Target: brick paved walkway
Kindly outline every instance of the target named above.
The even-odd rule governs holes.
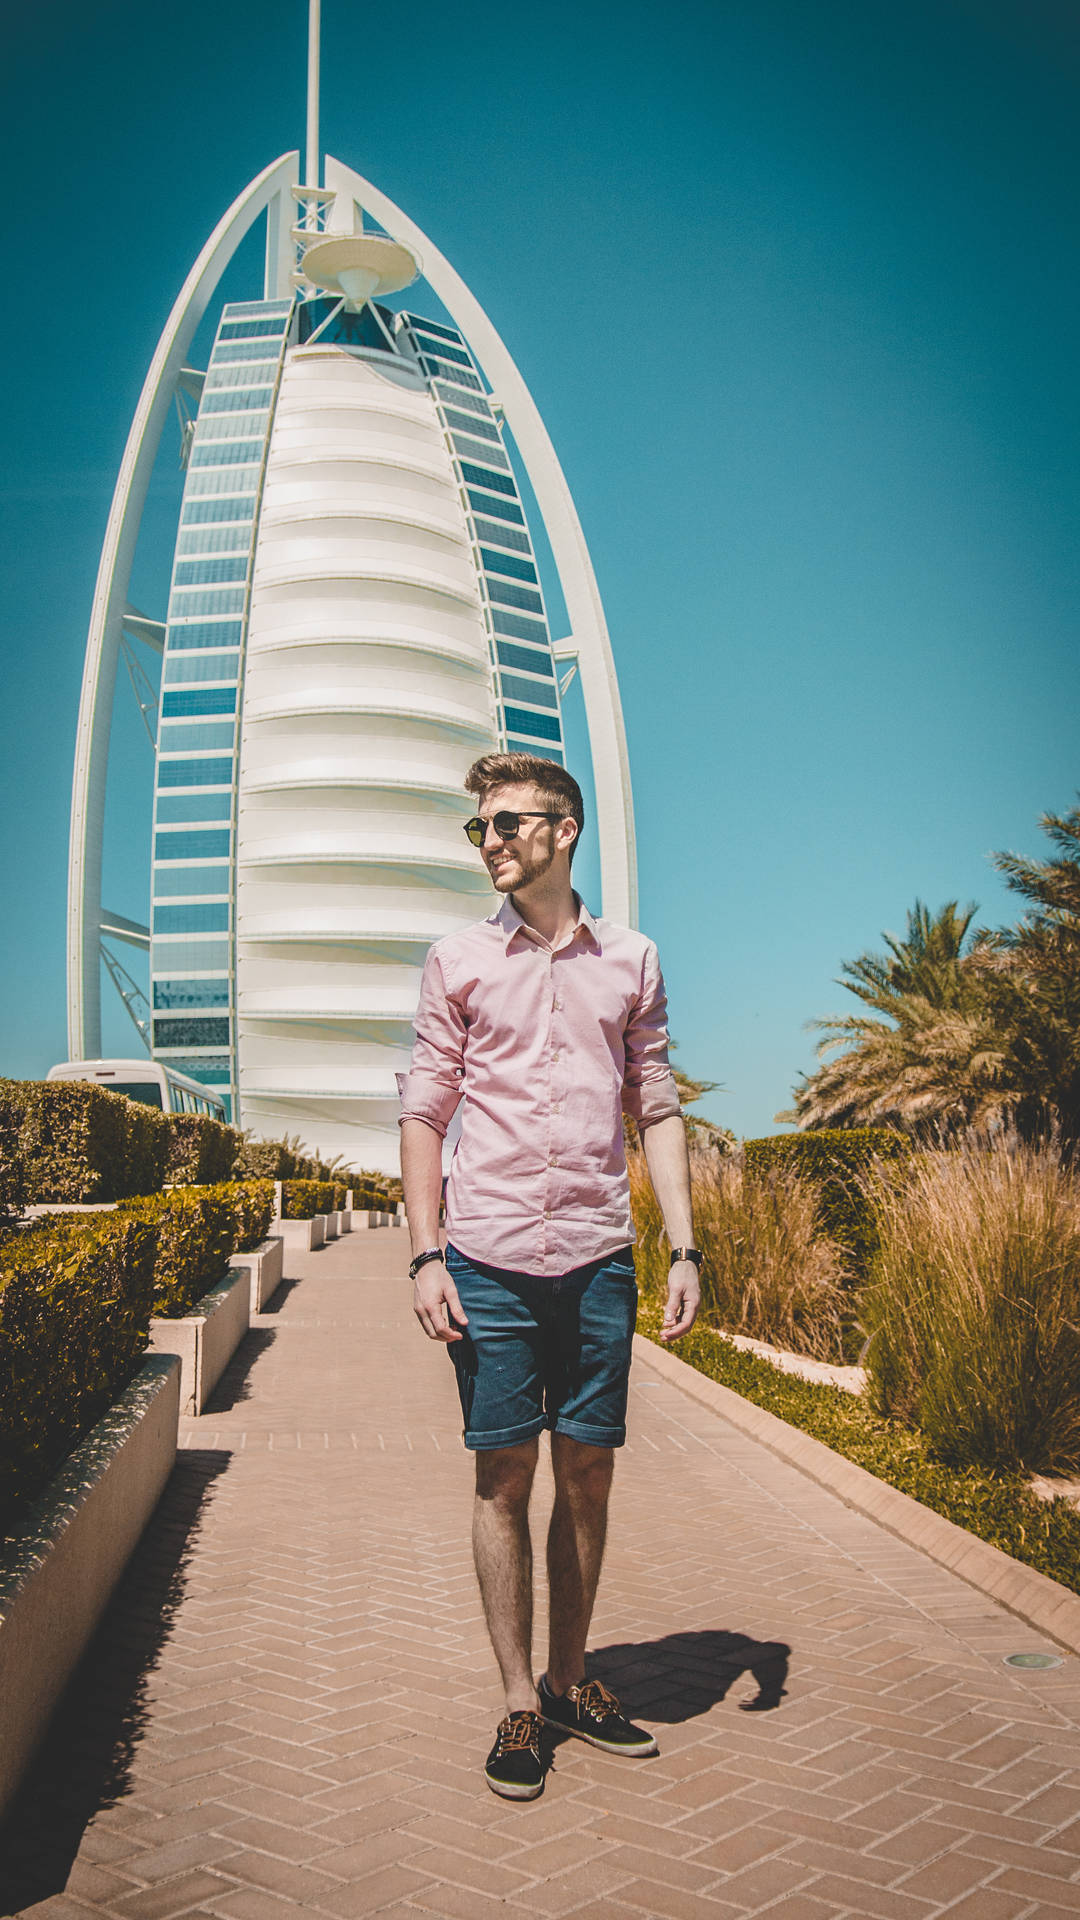
[[[572,1741],[561,1746],[543,1799],[517,1808],[492,1797],[478,1773],[499,1709],[467,1551],[470,1489],[449,1365],[416,1331],[408,1306],[404,1234],[356,1235],[305,1259],[258,1323],[206,1416],[186,1423],[176,1474],[18,1810],[3,1877],[2,1913],[140,1919],[288,1920],[295,1915],[578,1916],[578,1920],[878,1917],[882,1920],[1018,1920],[1080,1914],[1080,1663],[1018,1677],[1000,1665],[1003,1654],[1038,1644],[1031,1631],[639,1366],[633,1387],[632,1440],[617,1468],[611,1547],[593,1634],[595,1666],[659,1732],[660,1759],[618,1763]]]

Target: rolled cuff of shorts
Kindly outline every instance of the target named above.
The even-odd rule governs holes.
[[[636,1085],[627,1084],[623,1089],[623,1111],[642,1129],[658,1121],[680,1113],[681,1107],[673,1074],[668,1070],[659,1075],[646,1077]]]
[[[553,1426],[554,1431],[588,1445],[615,1448],[624,1445],[626,1437],[626,1424],[616,1427],[599,1427],[572,1420],[565,1420],[560,1416],[556,1416]]]
[[[463,1435],[464,1444],[467,1449],[478,1451],[500,1449],[524,1444],[536,1437],[545,1429],[547,1422],[542,1415],[515,1427],[487,1431],[465,1428]]]
[[[401,1111],[398,1125],[409,1119],[419,1120],[434,1129],[441,1137],[445,1137],[450,1122],[462,1098],[461,1082],[450,1083],[413,1071],[406,1077],[401,1092]]]

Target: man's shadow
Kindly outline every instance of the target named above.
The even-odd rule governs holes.
[[[654,1641],[609,1645],[591,1652],[588,1659],[589,1676],[600,1679],[625,1702],[627,1711],[648,1720],[674,1724],[696,1718],[724,1699],[734,1682],[743,1674],[749,1674],[757,1685],[756,1696],[738,1702],[741,1712],[762,1712],[776,1709],[785,1695],[791,1649],[785,1643],[757,1640],[744,1632],[707,1629],[672,1633]]]

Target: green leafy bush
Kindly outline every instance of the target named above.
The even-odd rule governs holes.
[[[997,1475],[976,1469],[958,1470],[935,1459],[926,1438],[880,1417],[858,1396],[781,1372],[767,1361],[739,1349],[700,1322],[675,1347],[678,1357],[748,1400],[820,1440],[835,1451],[954,1522],[1076,1592],[1080,1592],[1080,1515],[1067,1500],[1040,1501],[1020,1475]],[[645,1298],[639,1310],[638,1331],[658,1343],[662,1309],[658,1302]]]
[[[170,1144],[169,1118],[161,1112],[87,1082],[41,1082],[1,1080],[0,1109],[17,1128],[18,1152],[25,1178],[25,1198],[28,1203],[82,1203],[111,1200],[159,1189]]]
[[[156,1230],[153,1276],[153,1312],[156,1317],[175,1318],[189,1314],[199,1299],[222,1278],[236,1243],[237,1223],[234,1187],[228,1184],[212,1187],[178,1187],[166,1193],[144,1196],[123,1206],[124,1215],[136,1217]]]
[[[345,1210],[347,1199],[347,1189],[341,1182],[333,1181],[334,1199],[333,1210],[340,1211]]]
[[[709,1147],[690,1151],[695,1237],[704,1255],[701,1277],[703,1315],[714,1325],[824,1360],[842,1359],[841,1308],[844,1302],[845,1264],[838,1247],[819,1232],[817,1190],[790,1167],[774,1166],[757,1176]],[[670,1253],[643,1152],[630,1152],[627,1162],[637,1241],[636,1263],[643,1290],[661,1300],[666,1296]]]
[[[814,1184],[819,1196],[818,1230],[843,1250],[852,1284],[865,1278],[878,1243],[874,1212],[866,1193],[863,1177],[872,1164],[909,1159],[914,1149],[909,1137],[887,1127],[821,1129],[749,1140],[742,1143],[746,1173],[760,1177],[778,1168],[790,1169]]]
[[[234,1252],[250,1252],[266,1239],[274,1214],[274,1184],[269,1181],[232,1182],[228,1190],[231,1196],[234,1216]]]
[[[155,1233],[145,1222],[122,1212],[47,1220],[9,1239],[0,1250],[0,1375],[5,1387],[0,1402],[0,1524],[7,1525],[15,1505],[34,1497],[45,1481],[127,1384],[147,1343],[153,1288]]]
[[[938,1457],[955,1465],[1074,1472],[1080,1469],[1080,1182],[1055,1152],[1005,1137],[991,1147],[970,1143],[951,1151],[920,1154],[902,1181],[869,1187],[880,1241],[862,1303],[862,1320],[872,1335],[867,1357],[872,1403],[881,1411],[923,1431]]]
[[[170,1142],[164,1181],[174,1184],[213,1184],[233,1179],[238,1158],[244,1144],[242,1134],[204,1114],[185,1113],[169,1116]]]
[[[327,1214],[335,1210],[335,1191],[333,1183],[306,1179],[285,1180],[282,1189],[282,1218],[296,1220],[308,1220],[320,1214]]]
[[[25,1167],[19,1149],[19,1115],[13,1103],[0,1099],[0,1241],[7,1237],[27,1204]]]

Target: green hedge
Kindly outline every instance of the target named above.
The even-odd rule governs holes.
[[[275,1204],[274,1185],[269,1180],[234,1182],[229,1188],[233,1203],[235,1235],[234,1252],[250,1252],[267,1237],[274,1214]]]
[[[1076,1592],[1080,1592],[1080,1513],[1064,1498],[1045,1503],[1032,1493],[1023,1476],[950,1468],[934,1458],[925,1438],[875,1415],[860,1396],[784,1373],[771,1363],[734,1346],[700,1321],[672,1350],[695,1369],[803,1431],[940,1514]],[[638,1331],[658,1343],[663,1304],[644,1300],[639,1310]]]
[[[366,1182],[352,1185],[353,1207],[359,1210],[384,1211],[389,1210],[393,1205],[385,1188],[374,1183]]]
[[[177,1318],[191,1312],[198,1300],[221,1279],[231,1254],[240,1247],[242,1234],[254,1245],[264,1237],[272,1207],[272,1188],[265,1183],[252,1183],[255,1190],[246,1201],[240,1197],[241,1189],[233,1182],[213,1186],[181,1187],[124,1203],[123,1211],[157,1229],[154,1269],[153,1313],[156,1317]]]
[[[155,1235],[144,1221],[121,1212],[45,1221],[8,1240],[0,1250],[0,1377],[5,1385],[0,1401],[0,1525],[7,1525],[15,1505],[34,1497],[44,1482],[128,1383],[147,1341],[153,1291]]]
[[[161,1186],[170,1145],[170,1119],[161,1112],[86,1082],[41,1082],[0,1080],[0,1127],[14,1127],[25,1180],[25,1203],[81,1203],[107,1201],[157,1190]]]
[[[839,1244],[849,1257],[855,1283],[863,1282],[878,1244],[874,1214],[860,1183],[873,1162],[910,1158],[914,1150],[910,1139],[892,1128],[821,1129],[744,1141],[745,1168],[749,1175],[764,1175],[776,1167],[791,1168],[812,1182],[819,1190],[819,1225],[822,1232]]]
[[[19,1150],[19,1115],[13,1103],[0,1101],[0,1242],[11,1231],[27,1204],[25,1166]]]
[[[282,1218],[294,1220],[309,1220],[319,1214],[328,1214],[336,1210],[334,1183],[307,1179],[293,1179],[282,1182]]]
[[[233,1180],[240,1151],[244,1144],[242,1135],[236,1130],[203,1114],[177,1114],[169,1116],[170,1141],[165,1173],[166,1183],[207,1185]]]

